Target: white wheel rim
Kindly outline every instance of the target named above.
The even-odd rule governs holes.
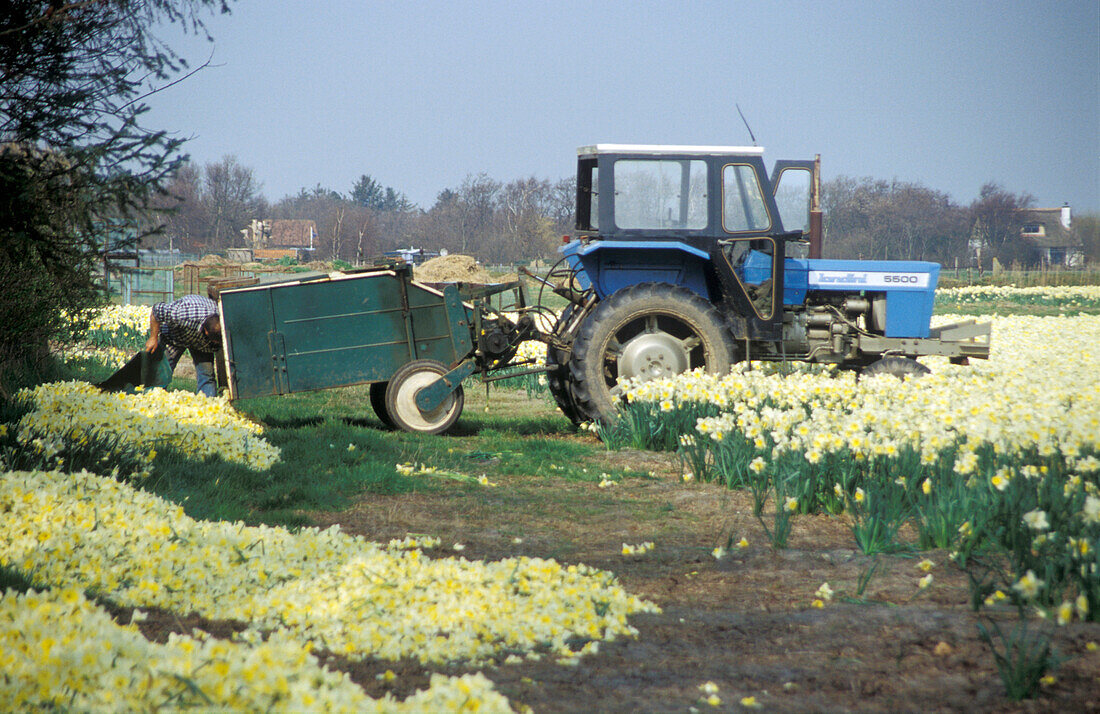
[[[427,369],[412,374],[399,385],[393,404],[395,415],[401,422],[416,430],[430,430],[449,419],[457,405],[454,393],[449,394],[437,408],[428,412],[421,411],[416,405],[415,398],[419,391],[437,380],[442,375]]]
[[[624,348],[618,364],[618,378],[631,378],[643,381],[673,376],[687,370],[689,363],[689,357],[682,341],[671,335],[663,332],[642,333],[629,341]]]

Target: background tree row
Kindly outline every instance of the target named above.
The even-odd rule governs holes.
[[[313,257],[360,263],[388,250],[407,246],[472,255],[491,265],[552,258],[563,234],[572,231],[575,181],[572,177],[554,181],[532,177],[503,182],[482,173],[468,175],[459,185],[439,192],[432,207],[425,209],[411,203],[403,193],[364,174],[345,193],[319,185],[270,204],[251,170],[229,155],[218,162],[199,167],[188,163],[177,171],[170,188],[177,210],[156,216],[168,226],[158,245],[178,247],[191,252],[217,251],[246,245],[241,229],[257,218],[311,219],[317,223],[319,238]],[[978,199],[963,207],[946,194],[917,183],[841,176],[823,183],[823,201],[826,257],[877,260],[931,260],[947,265],[973,265],[979,244],[982,266],[988,268],[995,257],[1004,265],[1036,265],[1040,260],[1039,246],[1020,234],[1023,221],[1020,210],[1034,205],[1032,196],[1010,192],[991,182],[982,187]],[[1090,261],[1100,260],[1096,216],[1075,216],[1073,228]]]

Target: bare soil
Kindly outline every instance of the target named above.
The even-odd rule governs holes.
[[[489,560],[526,554],[612,570],[627,589],[660,605],[662,614],[633,617],[640,636],[605,644],[574,667],[542,661],[482,669],[515,705],[528,705],[538,712],[641,712],[742,711],[741,698],[753,696],[764,712],[1100,712],[1100,652],[1086,650],[1087,642],[1100,642],[1100,625],[1075,623],[1054,632],[1056,652],[1068,658],[1036,699],[1019,703],[1008,701],[988,647],[977,637],[977,618],[969,608],[967,578],[942,552],[880,557],[880,565],[860,599],[854,597],[861,577],[873,560],[857,551],[845,517],[797,516],[787,549],[772,549],[752,512],[750,496],[710,484],[682,483],[678,466],[669,455],[624,450],[605,454],[606,463],[653,475],[626,480],[609,488],[541,476],[498,478],[499,489],[453,485],[433,494],[369,495],[345,511],[313,514],[317,525],[338,524],[347,532],[382,541],[412,533],[430,533],[444,539],[435,556],[448,556],[452,543],[464,543],[463,557]],[[373,696],[391,692],[401,698],[427,685],[430,672],[462,673],[462,667],[425,667],[414,661],[352,663],[330,656],[327,665],[346,670]],[[142,626],[153,639],[198,627],[229,637],[240,625],[156,612]],[[748,539],[750,545],[716,561],[710,551],[730,539]],[[622,544],[655,541],[655,551],[640,557],[622,557]],[[918,561],[927,556],[934,562],[932,587],[920,591]],[[716,709],[701,701],[700,684],[714,681],[722,702]],[[812,607],[816,589],[826,581],[837,594],[822,608]],[[376,677],[388,669],[399,675],[389,684]]]
[[[918,557],[885,556],[861,599],[851,598],[872,559],[855,549],[847,519],[827,516],[797,516],[787,549],[773,549],[752,513],[750,495],[707,484],[682,484],[677,466],[668,455],[628,451],[607,453],[608,462],[657,475],[655,479],[630,479],[604,490],[587,483],[525,479],[470,494],[465,488],[439,495],[372,496],[341,513],[318,515],[317,524],[339,523],[346,531],[381,540],[412,533],[435,533],[447,544],[464,543],[464,557],[491,559],[523,554],[583,563],[614,572],[627,589],[662,606],[662,614],[634,617],[639,638],[608,643],[574,668],[546,662],[504,666],[485,672],[508,698],[546,712],[663,712],[713,709],[700,701],[700,685],[710,680],[719,686],[720,711],[740,711],[740,699],[753,695],[764,711],[960,711],[983,712],[1100,711],[1100,652],[1087,652],[1088,641],[1100,641],[1100,626],[1076,624],[1057,630],[1057,651],[1070,657],[1038,699],[1021,703],[1007,701],[990,652],[977,636],[977,619],[968,606],[967,577],[940,552],[932,552],[934,585],[920,592]],[[376,694],[383,691],[374,677],[394,664],[377,662],[347,667],[359,682]],[[427,681],[424,669],[404,662],[394,691],[401,696]],[[710,552],[731,536],[751,543],[719,561]],[[658,547],[646,556],[622,557],[622,544],[654,541]],[[813,608],[814,592],[827,581],[836,593],[823,609]]]

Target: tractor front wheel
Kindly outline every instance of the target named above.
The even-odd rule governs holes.
[[[876,361],[865,367],[861,372],[861,376],[872,376],[880,374],[888,374],[904,380],[906,378],[918,378],[931,372],[929,368],[912,358],[896,356],[887,356]]]
[[[581,327],[575,340],[569,365],[574,403],[580,416],[588,419],[609,422],[615,419],[619,393],[618,380],[628,378],[643,381],[668,377],[700,367],[711,373],[724,374],[730,370],[736,348],[721,315],[714,306],[686,288],[663,283],[643,283],[620,290],[599,304]]]

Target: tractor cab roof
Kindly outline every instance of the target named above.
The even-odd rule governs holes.
[[[774,186],[765,167],[762,147],[731,146],[599,143],[578,148],[576,231],[584,235],[616,240],[696,240],[706,243],[735,236],[753,238],[784,231],[785,218],[776,204]],[[804,186],[795,211],[803,216],[790,215],[793,230],[801,229],[808,219],[808,180],[803,180]],[[794,164],[806,170],[811,166],[810,162],[780,162],[780,166]]]
[[[763,147],[683,145],[611,144],[607,143],[578,147],[578,157],[592,157],[611,154],[617,155],[702,156],[721,156],[732,155],[743,156],[747,155],[762,156],[764,152]]]

